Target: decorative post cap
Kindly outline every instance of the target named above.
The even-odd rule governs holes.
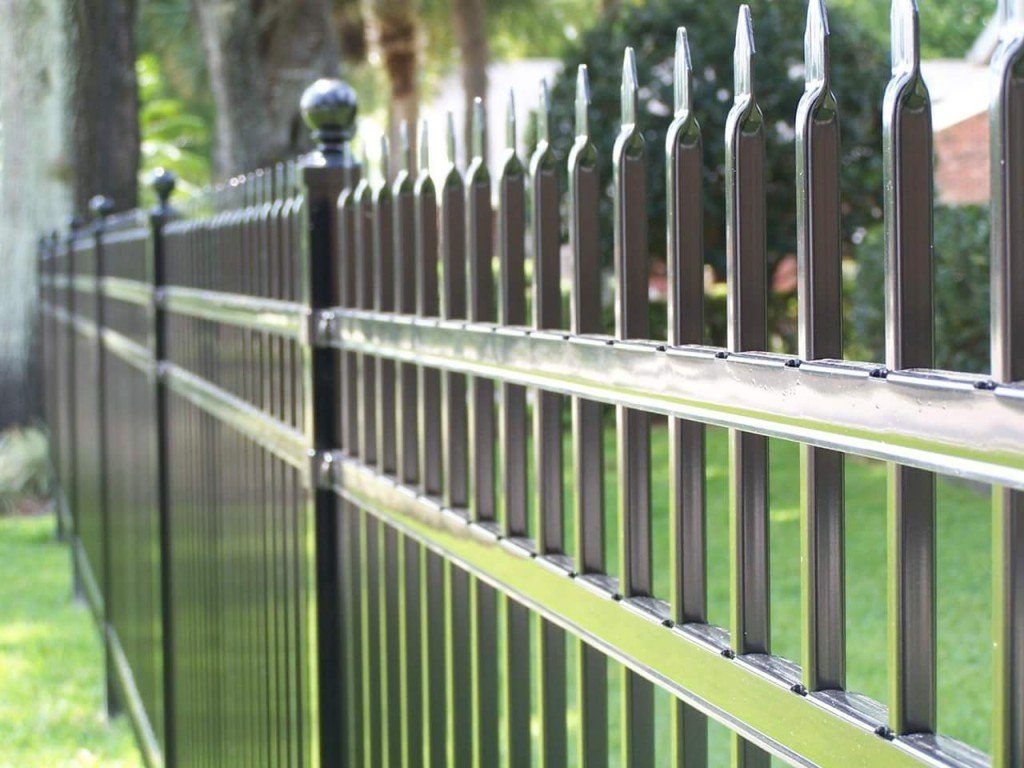
[[[355,121],[357,110],[357,99],[354,89],[343,81],[333,78],[320,78],[305,89],[300,101],[300,108],[304,120],[321,150],[334,149],[339,145],[350,140],[354,134]]]
[[[104,218],[112,213],[114,209],[114,202],[110,197],[103,195],[96,195],[90,199],[88,207],[93,216],[99,218]]]
[[[175,188],[177,180],[176,175],[171,171],[162,167],[158,167],[152,172],[149,182],[157,196],[161,207],[165,207],[169,199]]]

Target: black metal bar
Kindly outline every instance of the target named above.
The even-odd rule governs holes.
[[[754,70],[755,50],[749,6],[740,7],[734,58],[735,100],[726,127],[728,322],[729,350],[740,352],[765,349],[767,345],[764,162],[765,152],[763,118],[755,96]],[[763,436],[730,430],[730,490],[732,645],[736,654],[770,653],[768,510],[768,442]],[[768,766],[768,755],[740,737],[733,736],[733,763],[740,767]]]
[[[309,88],[302,98],[302,113],[319,146],[303,158],[300,166],[308,236],[306,252],[299,257],[307,260],[300,273],[306,282],[298,288],[312,310],[336,305],[342,298],[339,291],[342,282],[339,275],[337,201],[354,163],[348,144],[352,134],[356,112],[355,93],[341,81],[321,80]],[[313,506],[315,574],[316,658],[315,679],[318,693],[319,733],[313,734],[321,766],[337,765],[344,749],[345,695],[345,669],[342,636],[341,595],[338,572],[343,534],[337,504],[328,490],[313,487],[308,490]],[[341,443],[340,419],[336,409],[340,385],[334,353],[314,348],[308,357],[308,398],[303,421],[316,451],[329,451]]]
[[[991,64],[995,82],[990,110],[991,193],[990,197],[991,233],[992,374],[999,381],[1024,381],[1024,335],[1021,331],[1024,314],[1024,304],[1021,300],[1024,275],[1024,88],[1021,64],[1024,53],[1024,5],[1018,0],[1005,0],[1000,8],[1002,25],[999,43]],[[999,487],[994,489],[993,520],[993,601],[994,687],[992,763],[995,768],[1024,764],[1024,619],[1024,610],[1019,601],[1024,592],[1024,494]]]
[[[600,262],[597,212],[600,190],[596,150],[590,139],[588,114],[590,94],[586,65],[579,65],[576,84],[576,137],[568,159],[570,237],[573,259],[573,276],[570,297],[570,327],[573,333],[598,333],[602,331],[601,310]],[[584,577],[605,572],[603,429],[601,404],[573,396],[572,401],[572,426],[575,541],[574,554],[576,570]],[[577,639],[577,698],[580,714],[578,749],[580,764],[586,768],[605,768],[608,763],[607,706],[607,662],[605,654]]]
[[[646,200],[646,157],[644,137],[638,123],[638,86],[634,50],[627,46],[624,56],[621,90],[621,127],[615,143],[613,158],[614,190],[614,256],[616,291],[616,337],[620,339],[642,339],[648,336],[648,250]],[[616,410],[617,446],[619,550],[619,590],[626,599],[652,596],[650,509],[650,417],[648,413],[619,406]],[[654,693],[652,683],[623,667],[622,704],[622,762],[634,766],[652,766],[654,759]]]
[[[672,346],[704,343],[704,323],[702,155],[702,133],[693,111],[691,57],[685,28],[678,28],[674,64],[674,116],[666,138],[666,176],[668,315],[668,341]],[[669,419],[669,468],[671,605],[673,621],[707,623],[705,497],[705,428],[701,423]],[[707,718],[681,700],[672,703],[672,742],[675,765],[695,768],[707,764]]]
[[[920,73],[918,18],[916,0],[894,0],[892,7],[892,78],[887,86],[883,106],[883,157],[885,180],[886,365],[893,370],[930,367],[933,361],[932,252],[932,127],[929,93]],[[890,673],[889,725],[897,733],[933,732],[936,724],[935,481],[933,474],[891,463],[889,467],[888,561],[889,651]]]

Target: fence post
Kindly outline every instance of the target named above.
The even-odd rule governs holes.
[[[337,201],[354,165],[349,145],[355,127],[356,93],[343,81],[327,78],[318,80],[306,89],[301,100],[301,111],[317,148],[300,159],[301,184],[306,207],[306,262],[303,266],[303,295],[313,313],[339,305]],[[343,704],[340,591],[339,586],[339,538],[338,509],[333,489],[314,487],[315,586],[317,666],[315,674],[319,723],[320,765],[337,765],[342,758]],[[310,351],[307,385],[312,387],[311,397],[306,398],[305,428],[311,436],[317,459],[338,447],[341,441],[338,399],[340,387],[334,351],[313,347]]]
[[[155,171],[150,183],[158,198],[158,203],[149,212],[150,240],[151,246],[149,267],[152,284],[152,349],[154,364],[154,407],[155,411],[154,446],[160,563],[161,634],[163,702],[163,742],[164,764],[167,768],[176,766],[176,753],[174,723],[174,652],[171,555],[170,486],[168,431],[168,392],[163,379],[159,374],[159,368],[166,357],[166,314],[160,301],[160,294],[165,283],[165,273],[163,227],[174,215],[168,201],[177,183],[174,174],[161,168]]]
[[[105,371],[106,365],[103,332],[105,322],[103,288],[104,267],[103,252],[103,237],[107,218],[113,211],[113,199],[103,195],[97,195],[89,200],[89,210],[93,216],[95,308],[98,404],[97,431],[100,487],[99,496],[101,535],[102,569],[99,575],[101,596],[103,601],[103,624],[101,631],[106,667],[105,687],[107,716],[113,717],[121,713],[123,708],[115,666],[110,650],[109,635],[113,622],[111,594],[110,555],[111,551],[108,500]]]

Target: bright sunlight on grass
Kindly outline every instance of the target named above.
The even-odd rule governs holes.
[[[80,768],[95,766],[118,768],[141,765],[128,721],[123,718],[107,723],[103,710],[103,662],[97,632],[85,607],[71,602],[70,569],[67,548],[55,540],[52,515],[0,518],[0,768]]]

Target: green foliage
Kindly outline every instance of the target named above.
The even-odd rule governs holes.
[[[935,241],[934,265],[935,363],[937,368],[967,372],[982,373],[990,370],[989,341],[989,216],[987,208],[976,206],[953,207],[937,206],[934,218]],[[858,268],[856,278],[851,285],[847,348],[847,357],[877,361],[884,359],[884,234],[881,225],[869,229],[855,251]]]
[[[178,194],[190,195],[207,183],[210,177],[210,121],[194,111],[194,105],[175,95],[164,76],[159,58],[154,54],[143,54],[138,58],[136,68],[139,86],[140,102],[139,120],[142,143],[140,177],[144,200],[152,203],[154,199],[145,181],[155,168],[164,167],[174,172],[178,178]]]
[[[51,485],[51,477],[45,436],[37,429],[13,429],[0,434],[0,515],[14,514],[20,511],[31,511],[48,497]]]
[[[621,64],[624,45],[632,45],[637,50],[641,117],[649,157],[648,202],[652,253],[663,254],[665,242],[664,141],[672,110],[672,60],[676,27],[687,26],[693,52],[696,112],[702,124],[705,150],[705,232],[708,260],[721,272],[724,267],[724,123],[733,98],[732,62],[736,17],[719,4],[697,0],[654,0],[646,4],[626,5],[614,17],[604,18],[585,32],[564,59],[565,69],[553,89],[554,123],[558,149],[565,156],[573,134],[573,92],[577,64],[588,63],[592,90],[591,131],[600,154],[602,178],[611,180],[610,157],[619,122]],[[804,3],[776,0],[756,0],[751,3],[759,55],[756,68],[758,98],[766,120],[767,158],[767,241],[770,263],[795,250],[795,154],[792,128],[796,106],[803,91],[803,55]],[[834,86],[841,110],[843,138],[842,159],[843,224],[846,237],[880,217],[881,167],[880,103],[888,75],[887,54],[854,15],[839,10],[831,15]],[[611,199],[602,201],[605,252],[610,255]]]
[[[960,58],[966,54],[995,12],[997,0],[931,0],[920,4],[920,27],[922,53],[925,58]],[[890,37],[890,0],[834,0],[829,5],[857,13],[864,25],[880,43],[887,45]]]

